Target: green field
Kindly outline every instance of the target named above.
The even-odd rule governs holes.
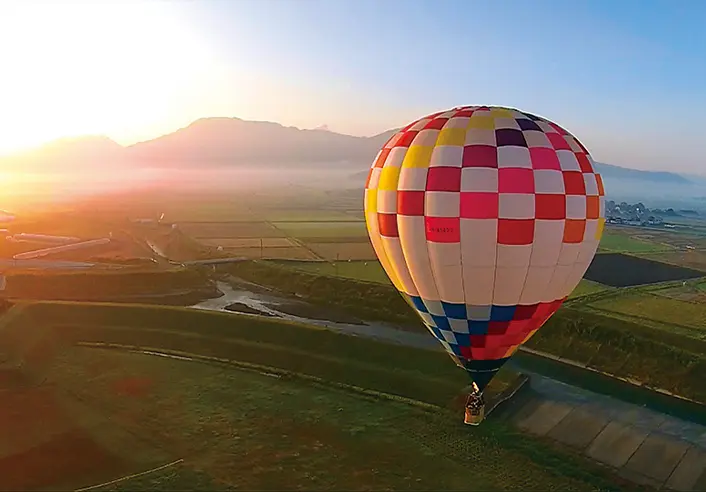
[[[581,463],[568,457],[552,466],[547,460],[557,453],[537,442],[531,454],[520,449],[531,442],[500,425],[471,431],[440,414],[429,414],[400,403],[375,401],[328,388],[224,368],[135,354],[76,349],[60,363],[54,379],[70,386],[83,398],[99,402],[125,429],[151,437],[151,441],[168,443],[172,458],[184,457],[185,462],[176,470],[164,473],[185,475],[171,479],[169,486],[252,490],[273,489],[344,490],[587,490],[608,485],[596,470],[581,470]],[[162,474],[116,485],[105,490],[163,490]],[[104,370],[87,377],[86,367],[100,367]],[[132,395],[129,387],[115,388],[125,381],[132,382]]]
[[[461,424],[459,410],[453,405],[466,379],[444,354],[383,344],[296,324],[172,308],[64,303],[35,303],[13,308],[14,317],[0,327],[1,347],[7,351],[30,346],[37,333],[51,334],[57,358],[45,370],[53,384],[94,412],[64,412],[54,426],[93,429],[92,467],[95,483],[153,468],[154,463],[185,459],[175,467],[100,490],[168,490],[172,488],[355,490],[398,489],[421,490],[619,490],[607,472],[584,460],[519,433],[501,419],[490,418],[480,427],[471,429]],[[71,347],[75,341],[133,344],[238,360],[244,368],[259,364],[275,367],[246,372],[228,365],[188,362],[124,352]],[[71,467],[51,467],[44,474],[44,487],[77,487],[77,477],[64,476]],[[33,477],[10,472],[0,456],[0,489],[4,480],[17,487]],[[61,441],[67,434],[58,433],[54,449],[62,456],[71,456],[77,443]],[[516,377],[506,370],[496,378],[495,391],[500,391]],[[354,388],[369,389],[413,399],[413,405]],[[31,412],[39,400],[25,400],[23,413]],[[5,390],[0,412],[14,395]],[[127,436],[140,436],[142,444],[137,448]],[[64,485],[45,483],[52,477]],[[106,467],[109,460],[123,467]],[[323,377],[318,383],[305,377]],[[39,351],[45,358],[52,352]]]
[[[153,271],[136,268],[137,269],[115,270],[70,271],[58,273],[54,272],[48,273],[37,271],[25,273],[12,272],[7,275],[7,284],[3,293],[6,298],[49,300],[120,301],[139,302],[142,298],[146,303],[151,297],[153,302],[168,304],[175,303],[183,305],[189,305],[214,295],[215,290],[207,275],[195,269],[176,268]]]
[[[585,279],[582,279],[575,289],[572,292],[569,297],[571,299],[576,298],[595,293],[604,291],[612,288],[605,285]]]
[[[663,323],[667,325],[671,324],[684,327],[689,327],[702,333],[699,337],[706,337],[706,304],[685,301],[647,293],[637,293],[633,295],[618,296],[592,303],[591,306],[608,311],[640,318],[645,318]]]
[[[339,237],[345,238],[350,237],[363,236],[367,234],[366,226],[364,221],[330,221],[292,222],[278,221],[276,222],[271,222],[275,227],[283,231],[288,235],[300,238]]]
[[[280,264],[302,271],[319,275],[332,276],[336,276],[358,280],[376,282],[384,284],[391,284],[380,263],[376,260],[369,261],[333,262],[283,262]]]
[[[638,253],[650,253],[664,251],[668,251],[673,249],[669,246],[655,243],[651,241],[640,239],[636,239],[625,233],[612,231],[608,229],[603,235],[600,242],[600,250],[611,252]]]

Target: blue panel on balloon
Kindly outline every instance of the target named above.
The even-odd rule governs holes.
[[[460,345],[450,344],[449,344],[452,351],[456,356],[462,357],[461,347]],[[458,335],[455,336],[458,338]]]
[[[443,316],[440,316],[432,315],[432,317],[436,325],[439,329],[447,330],[450,331],[451,327],[447,317]]]
[[[468,321],[468,326],[470,335],[485,335],[488,333],[489,323],[488,321]]]
[[[442,301],[442,305],[445,315],[450,318],[457,319],[466,319],[467,315],[466,310],[466,305],[464,304],[447,303]]]
[[[423,313],[428,313],[428,310],[420,296],[409,296],[410,299],[414,307],[419,311]]]
[[[459,346],[469,347],[471,344],[470,338],[470,334],[458,333],[454,333],[454,335],[456,339]]]
[[[491,311],[491,321],[501,322],[512,321],[516,308],[516,306],[497,306],[493,305]]]

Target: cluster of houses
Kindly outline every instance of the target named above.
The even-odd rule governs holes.
[[[656,210],[652,211],[642,203],[632,204],[625,202],[618,203],[612,200],[606,200],[605,213],[607,223],[628,225],[641,226],[663,226],[664,222],[663,218]]]

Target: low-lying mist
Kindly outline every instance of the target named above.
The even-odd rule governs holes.
[[[158,190],[177,194],[181,192],[208,191],[239,194],[249,191],[266,194],[270,191],[274,194],[297,189],[306,194],[306,189],[327,191],[360,189],[362,207],[362,193],[367,173],[364,166],[338,163],[328,166],[294,167],[282,165],[278,167],[253,165],[227,169],[220,167],[207,166],[187,169],[150,168],[129,170],[87,169],[73,172],[35,173],[7,172],[0,174],[0,182],[4,183],[0,209],[21,210],[26,208],[68,202],[80,198],[118,192]],[[695,181],[685,184],[667,184],[638,179],[604,178],[607,198],[618,201],[641,202],[650,208],[661,207],[688,208],[706,211],[706,181]]]

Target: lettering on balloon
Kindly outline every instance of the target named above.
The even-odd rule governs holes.
[[[431,233],[453,233],[457,230],[456,229],[452,227],[429,227],[428,226],[427,231]]]

